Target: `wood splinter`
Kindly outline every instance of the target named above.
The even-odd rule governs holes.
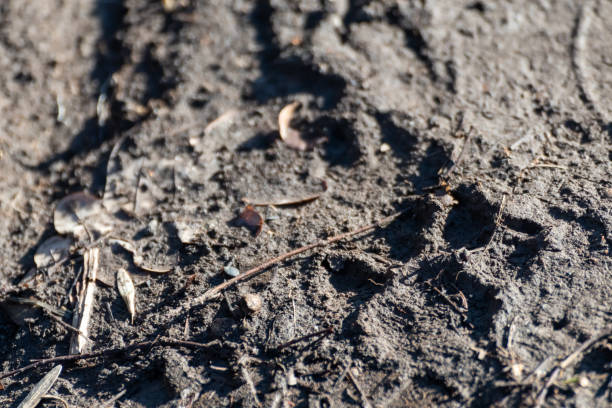
[[[87,343],[89,322],[91,318],[92,311],[96,286],[95,282],[99,265],[99,248],[91,248],[84,253],[84,264],[81,285],[81,290],[78,296],[78,300],[74,314],[73,322],[73,326],[79,329],[79,333],[72,336],[69,352],[71,354],[81,354],[84,350]]]

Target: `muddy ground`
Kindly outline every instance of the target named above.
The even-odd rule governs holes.
[[[612,258],[612,3],[608,0],[423,1],[313,0],[156,1],[122,0],[31,2],[12,0],[0,3],[0,301],[0,359],[4,373],[39,359],[67,354],[73,332],[57,321],[71,324],[78,288],[73,288],[86,248],[100,247],[101,257],[87,349],[97,351],[158,339],[157,345],[66,364],[51,392],[73,406],[158,407],[259,406],[290,407],[389,406],[612,406],[612,348],[605,335],[612,328]],[[112,230],[101,237],[93,230],[73,241],[67,259],[37,269],[33,256],[41,244],[57,234],[53,213],[60,199],[82,190],[100,199]],[[230,265],[242,271],[295,248],[370,224],[399,210],[403,213],[373,231],[293,257],[199,305],[183,307],[208,289],[230,278],[223,270]],[[54,364],[48,364],[2,380],[0,406],[16,406]],[[273,201],[322,193],[316,200],[291,206],[255,207],[265,221],[258,236],[235,220],[249,201]],[[301,104],[290,125],[306,140],[307,150],[294,149],[279,138],[278,113],[295,100]],[[136,282],[136,315],[133,322],[114,284],[115,272],[123,266]],[[169,273],[145,272],[110,237],[132,241],[150,267],[172,266]],[[206,347],[170,347],[163,338],[206,343]],[[261,295],[262,307],[254,312],[244,304],[247,293]],[[44,399],[41,406],[62,406],[58,399]]]

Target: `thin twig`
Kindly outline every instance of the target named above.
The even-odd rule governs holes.
[[[145,341],[129,345],[122,347],[74,355],[63,355],[45,359],[38,360],[32,363],[11,371],[0,374],[0,379],[2,379],[16,375],[32,369],[51,364],[61,362],[71,362],[91,359],[99,357],[106,357],[111,355],[155,346],[170,347],[203,348],[210,348],[220,345],[219,341],[215,340],[207,343],[201,343],[190,341],[171,339],[158,339],[151,341]]]
[[[56,395],[48,394],[47,394],[42,397],[44,399],[52,399],[61,402],[64,407],[65,408],[70,408],[70,407],[66,400]]]
[[[259,275],[270,267],[287,259],[315,248],[327,246],[331,244],[356,235],[376,228],[394,219],[408,210],[403,210],[386,217],[376,222],[345,233],[340,234],[296,249],[279,256],[273,258],[241,274],[210,289],[200,296],[193,298],[184,305],[175,310],[179,315],[182,310],[186,311],[211,299],[224,290],[235,285],[240,282]]]
[[[126,394],[127,390],[125,389],[123,390],[111,398],[104,403],[103,402],[102,408],[108,408],[114,406],[115,402]]]
[[[261,406],[261,402],[259,400],[257,396],[257,392],[253,381],[248,371],[247,364],[248,358],[243,357],[239,359],[239,363],[241,367],[241,374],[244,380],[248,386],[254,400],[257,406]]]
[[[88,343],[90,340],[86,334],[77,328],[65,322],[58,317],[52,314],[48,314],[52,319],[63,327],[70,331],[71,331],[85,338]]]
[[[275,348],[274,351],[278,352],[284,348],[288,347],[297,343],[308,339],[314,337],[321,335],[327,335],[332,334],[334,330],[333,325],[324,329],[319,330],[313,333],[308,334],[297,338],[282,344]]]

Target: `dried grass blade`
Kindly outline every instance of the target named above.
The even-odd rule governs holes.
[[[18,408],[33,408],[37,406],[43,397],[52,387],[58,378],[62,370],[62,365],[57,365],[46,374],[34,387],[22,402],[18,406]]]

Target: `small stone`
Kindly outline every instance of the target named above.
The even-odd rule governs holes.
[[[580,386],[585,388],[590,386],[591,384],[590,380],[585,376],[581,376],[578,382]]]
[[[379,150],[381,153],[385,153],[391,150],[391,146],[390,145],[386,143],[382,143],[379,149]]]
[[[232,265],[230,264],[224,267],[224,272],[228,275],[232,277],[235,277],[239,275],[240,273],[240,271]]]
[[[247,308],[250,312],[254,313],[258,311],[262,308],[263,302],[262,298],[259,294],[249,293],[243,296],[244,303]]]

